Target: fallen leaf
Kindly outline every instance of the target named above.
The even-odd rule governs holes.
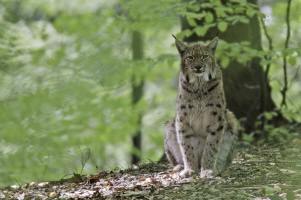
[[[114,186],[112,185],[114,184],[109,181],[104,184],[102,185],[105,186]]]
[[[49,196],[50,197],[55,196],[57,193],[54,191],[50,193]]]
[[[102,175],[109,173],[106,171],[102,171],[97,174]]]
[[[31,187],[35,186],[36,184],[36,182],[31,182],[31,184],[30,182],[28,186]]]
[[[41,183],[40,184],[39,182],[38,187],[44,187],[48,185],[50,183],[48,182],[43,182]]]
[[[88,181],[89,184],[92,184],[98,182],[100,178],[97,176],[92,176]]]

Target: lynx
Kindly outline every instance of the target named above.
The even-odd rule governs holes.
[[[200,178],[211,178],[225,170],[232,161],[233,157],[234,148],[237,138],[237,123],[234,114],[226,108],[226,105],[221,70],[217,64],[215,58],[215,53],[218,42],[218,37],[215,37],[208,45],[198,44],[187,45],[181,42],[174,36],[176,45],[181,58],[178,93],[176,104],[176,118],[165,123],[164,131],[165,141],[164,139],[165,152],[170,163],[174,166],[174,170],[181,171],[179,176],[188,177],[200,171]]]

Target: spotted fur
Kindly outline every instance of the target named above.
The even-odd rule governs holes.
[[[181,58],[181,68],[179,76],[179,84],[176,108],[176,118],[167,122],[164,128],[165,140],[165,152],[169,161],[173,165],[175,170],[182,170],[180,175],[184,177],[190,176],[194,173],[199,172],[201,177],[212,177],[224,170],[232,161],[235,143],[237,139],[237,126],[235,117],[233,113],[226,109],[225,97],[223,87],[222,74],[220,69],[215,60],[215,52],[218,42],[218,36],[206,45],[198,44],[186,45],[175,38],[177,48]]]

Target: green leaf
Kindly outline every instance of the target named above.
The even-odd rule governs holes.
[[[268,197],[272,200],[283,200],[283,198],[277,195],[268,195]]]
[[[197,24],[193,18],[189,18],[188,16],[187,20],[190,26],[194,27],[198,25]]]
[[[288,62],[293,66],[295,66],[297,62],[297,61],[296,57],[289,57]]]
[[[235,12],[237,14],[244,14],[245,12],[245,8],[243,7],[236,7]]]
[[[245,17],[242,17],[238,20],[241,21],[241,22],[246,24],[249,23],[249,19]]]
[[[221,0],[210,0],[210,4],[213,4],[211,5],[216,6],[216,9],[218,7],[222,7],[223,5],[222,6]]]
[[[207,12],[205,17],[205,21],[208,23],[212,23],[214,19],[213,13],[212,15],[210,12]]]
[[[226,56],[221,59],[221,64],[223,68],[224,66],[224,68],[228,66],[230,61],[229,57]]]
[[[225,17],[226,16],[225,9],[222,7],[216,7],[215,10],[218,17]]]
[[[232,3],[245,4],[246,2],[246,0],[230,0],[231,4]]]
[[[288,191],[286,196],[287,200],[294,200],[295,199],[295,195],[293,191]]]
[[[255,15],[257,11],[256,10],[252,8],[248,8],[246,12],[246,15],[249,17],[253,17],[254,15],[254,13]]]
[[[272,199],[278,200],[279,198],[279,200],[282,199],[282,198],[277,195],[271,195],[276,192],[281,192],[281,188],[280,187],[275,185],[274,187],[264,186],[264,188],[266,196],[267,196]]]
[[[262,18],[262,19],[266,18],[266,15],[263,13],[258,11],[257,13],[258,17]]]
[[[192,1],[188,4],[191,4],[187,6],[188,9],[193,12],[194,10],[194,12],[198,12],[199,11],[201,6],[199,5],[194,4]]]
[[[266,196],[269,196],[275,192],[274,188],[273,187],[265,186],[264,185],[264,189]]]
[[[198,26],[194,29],[194,30],[197,35],[200,36],[204,36],[206,33],[208,29],[209,28]]]
[[[281,192],[281,188],[279,186],[275,185],[274,188],[276,192]]]
[[[187,18],[191,18],[198,19],[199,20],[205,16],[205,13],[197,13],[187,12],[186,15]]]
[[[277,116],[277,113],[275,112],[264,112],[264,115],[267,120],[271,120],[274,116]]]
[[[188,37],[192,35],[193,33],[194,32],[189,29],[187,29],[182,32],[184,35],[184,36]]]
[[[248,142],[253,142],[254,141],[254,137],[251,137],[253,136],[245,133],[243,133],[242,136],[242,140]]]
[[[228,24],[225,22],[219,22],[218,25],[218,29],[222,32],[224,32],[227,28]]]

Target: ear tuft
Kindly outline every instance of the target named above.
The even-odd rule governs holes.
[[[176,46],[180,55],[182,56],[182,55],[186,49],[187,47],[185,44],[180,41],[172,34],[173,37],[175,38]]]
[[[217,46],[219,38],[216,36],[208,45],[207,43],[207,47],[211,50],[214,55],[217,47]]]

